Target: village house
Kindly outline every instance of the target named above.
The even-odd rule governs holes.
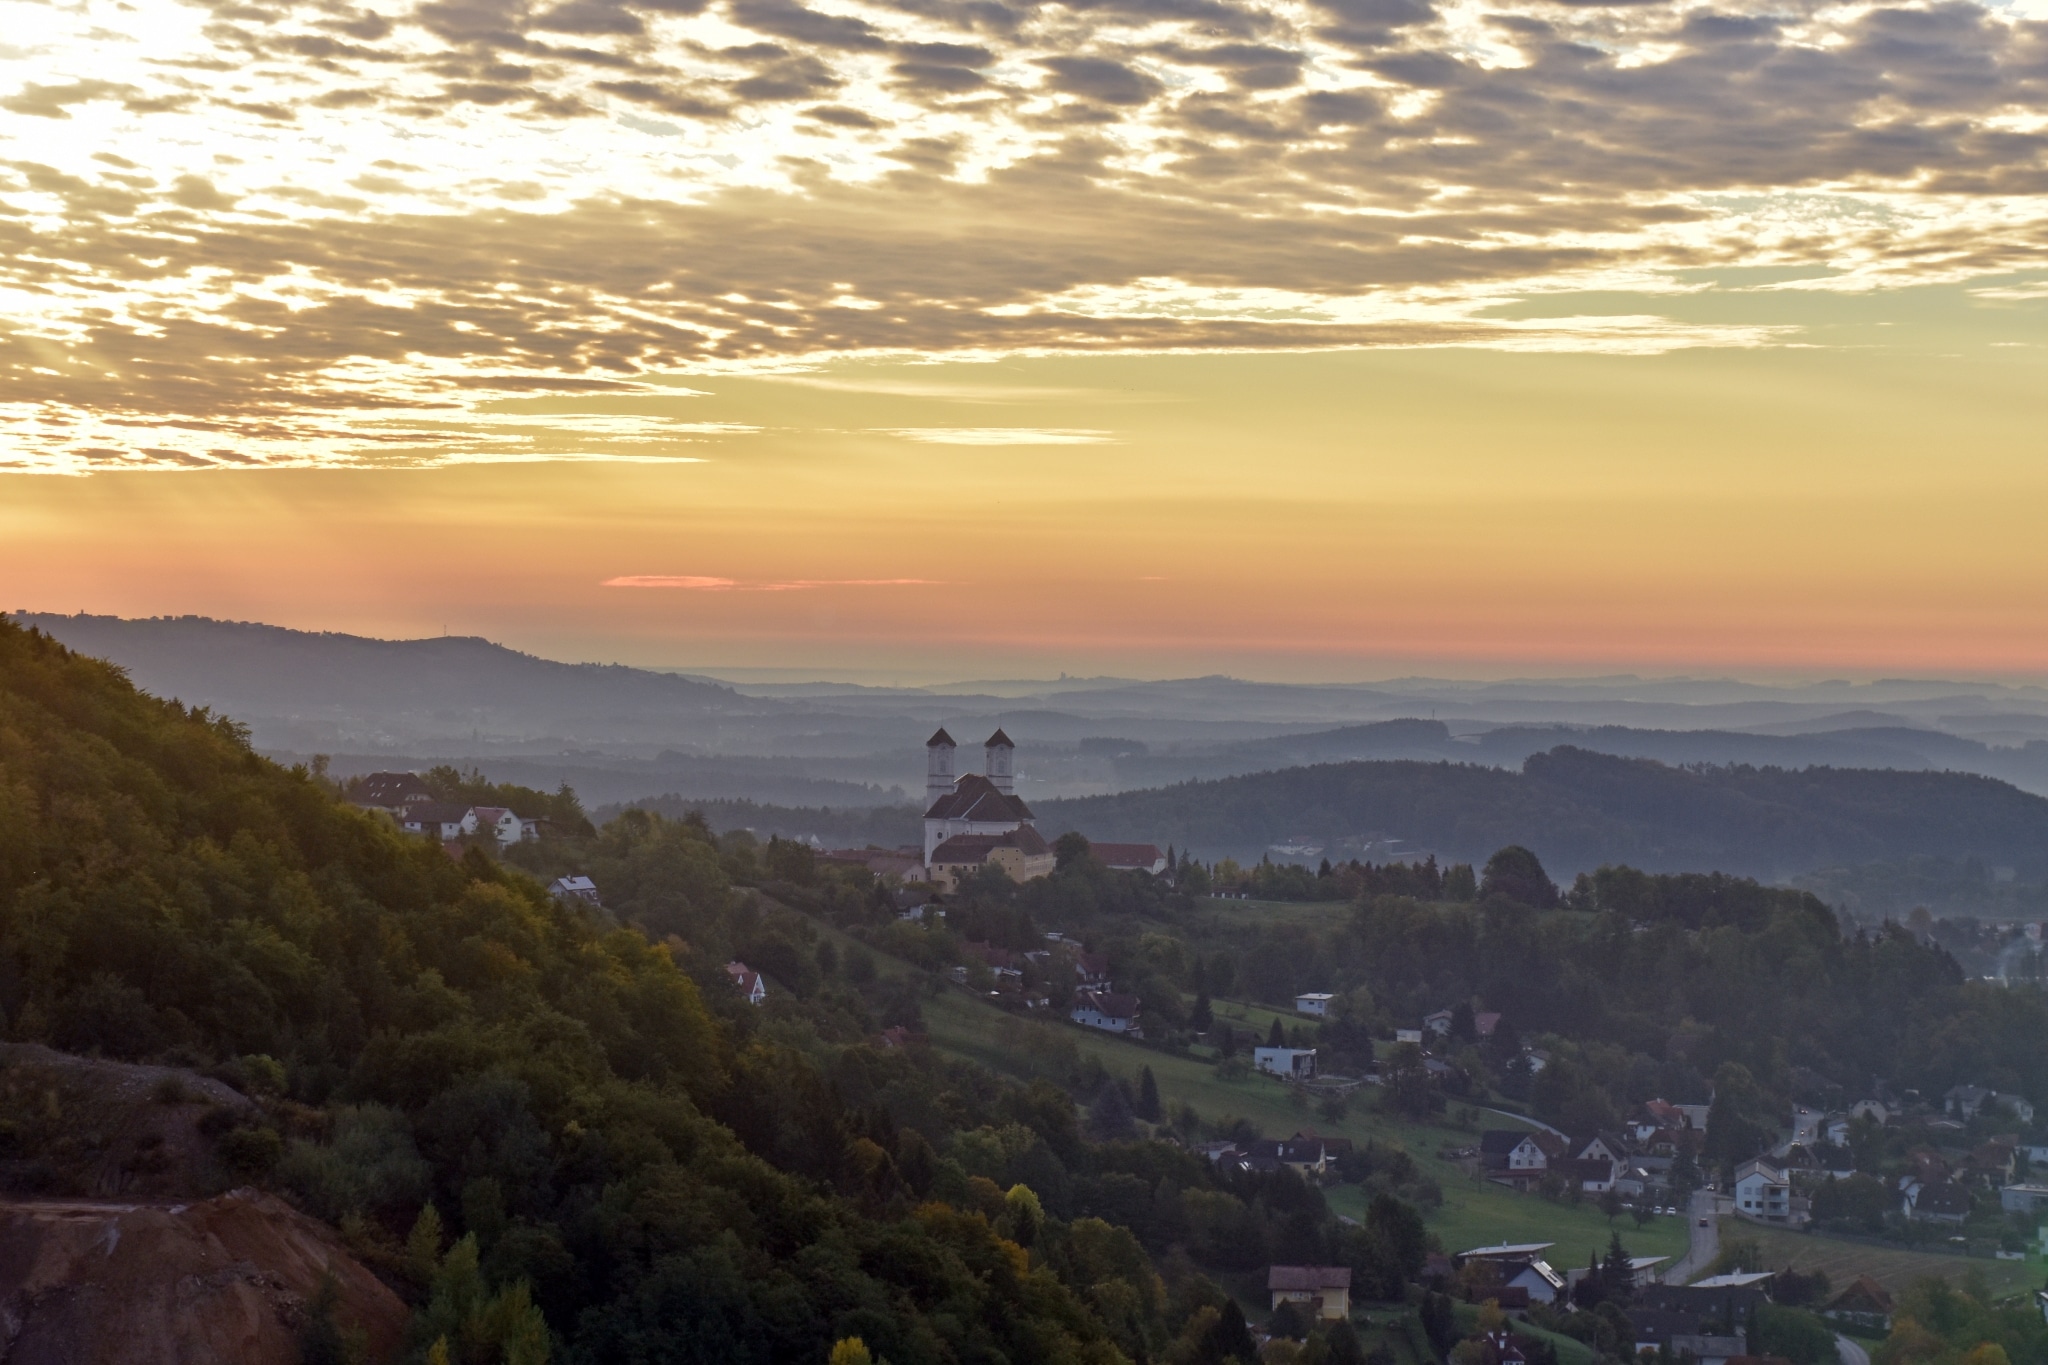
[[[480,806],[473,808],[478,830],[490,833],[502,847],[537,838],[537,831],[529,832],[529,825],[509,808]]]
[[[1334,996],[1329,993],[1305,993],[1296,996],[1294,1004],[1297,1013],[1314,1017],[1327,1017],[1329,1008]]]
[[[377,811],[397,819],[407,806],[433,800],[432,794],[418,773],[381,771],[369,774],[350,783],[350,803],[365,810]]]
[[[1253,1142],[1246,1154],[1252,1170],[1287,1168],[1305,1180],[1320,1181],[1329,1169],[1327,1150],[1322,1140],[1298,1136],[1292,1139],[1261,1139]]]
[[[1259,1046],[1254,1048],[1253,1066],[1256,1071],[1292,1080],[1306,1080],[1316,1075],[1316,1049]]]
[[[1480,1154],[1482,1169],[1490,1180],[1526,1190],[1540,1181],[1554,1160],[1564,1159],[1567,1149],[1566,1140],[1544,1130],[1486,1130],[1481,1135]]]
[[[1293,1302],[1310,1308],[1314,1315],[1326,1320],[1344,1320],[1350,1316],[1349,1297],[1352,1273],[1350,1267],[1300,1266],[1276,1266],[1270,1266],[1268,1285],[1272,1308],[1276,1309],[1284,1302]]]
[[[1867,1332],[1889,1332],[1892,1323],[1893,1303],[1891,1295],[1877,1282],[1867,1275],[1860,1276],[1826,1305],[1823,1315],[1842,1325],[1859,1328]]]
[[[1530,1301],[1548,1303],[1557,1302],[1567,1294],[1567,1279],[1549,1265],[1542,1255],[1555,1244],[1546,1243],[1506,1244],[1468,1249],[1454,1255],[1453,1262],[1461,1268],[1471,1262],[1484,1262],[1490,1267],[1498,1289],[1505,1292],[1501,1300],[1504,1307],[1510,1297],[1521,1297],[1525,1304]]]
[[[472,807],[456,802],[424,801],[407,805],[399,817],[400,827],[406,831],[445,842],[476,834],[478,826],[476,812]]]
[[[1114,871],[1137,871],[1156,876],[1168,871],[1167,855],[1155,845],[1148,843],[1091,842],[1090,849],[1096,859]]]
[[[736,960],[727,962],[724,969],[728,977],[750,1005],[759,1005],[764,1000],[767,993],[764,980],[759,973],[749,968],[742,962]]]
[[[1140,1002],[1135,996],[1106,991],[1082,990],[1077,993],[1070,1017],[1075,1022],[1084,1026],[1133,1037],[1143,1037],[1139,1020]]]
[[[1971,1210],[1972,1200],[1967,1190],[1947,1180],[1922,1181],[1913,1177],[1905,1177],[1901,1187],[1903,1210],[1908,1218],[1914,1221],[1958,1225],[1966,1221]]]
[[[1789,1223],[1794,1220],[1789,1179],[1783,1169],[1759,1158],[1753,1158],[1737,1166],[1733,1187],[1736,1209],[1739,1215],[1760,1222]]]
[[[2004,1211],[2032,1214],[2048,1211],[2048,1184],[2022,1182],[2004,1186],[2001,1190],[2001,1206]]]
[[[597,908],[602,908],[597,886],[590,877],[579,875],[567,875],[557,879],[548,886],[548,893],[553,899],[580,903]]]

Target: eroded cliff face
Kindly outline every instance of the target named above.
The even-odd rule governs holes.
[[[307,1320],[331,1275],[330,1316],[345,1333],[359,1333],[371,1361],[393,1360],[402,1344],[409,1311],[396,1295],[350,1255],[333,1231],[274,1197],[251,1190],[236,1190],[207,1200],[183,1203],[0,1199],[0,1361],[8,1365],[215,1365],[296,1365]]]

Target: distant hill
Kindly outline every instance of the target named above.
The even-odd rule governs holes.
[[[1564,745],[1622,757],[1650,758],[1674,766],[1702,764],[1960,771],[1995,777],[2030,791],[2048,793],[2048,741],[1996,746],[1936,730],[1894,724],[1851,726],[1810,733],[1778,734],[1706,729],[1648,729],[1624,726],[1512,725],[1458,734],[1439,720],[1401,719],[1156,753],[1142,751],[1115,755],[1116,782],[1134,788],[1283,768],[1348,761],[1410,759],[1519,768],[1528,757]]]
[[[615,665],[571,664],[546,660],[471,636],[395,641],[198,617],[130,618],[20,614],[12,619],[37,628],[80,652],[112,660],[146,691],[209,706],[250,725],[265,746],[340,748],[467,733],[497,739],[533,739],[567,735],[624,740],[672,739],[683,725],[717,717],[755,716],[784,708],[774,700],[749,698],[713,682]]]
[[[1729,766],[1683,768],[1562,746],[1528,758],[1519,770],[1443,762],[1375,761],[1324,764],[1096,797],[1039,802],[1039,826],[1052,833],[1075,828],[1097,838],[1168,842],[1210,857],[1258,858],[1269,845],[1307,840],[1338,850],[1368,835],[1391,836],[1457,860],[1481,859],[1509,842],[1531,846],[1557,876],[1619,862],[1654,871],[1713,870],[1776,880],[1819,869],[1934,856],[2013,868],[2024,881],[2048,876],[2048,800],[1994,779],[1952,772]]]

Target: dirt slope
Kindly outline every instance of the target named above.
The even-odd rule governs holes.
[[[325,1275],[335,1278],[335,1322],[364,1334],[372,1362],[394,1359],[402,1342],[409,1312],[401,1300],[349,1255],[334,1232],[268,1194],[239,1190],[190,1204],[47,1200],[0,1200],[0,1361],[7,1365],[216,1365],[296,1365],[301,1329]]]

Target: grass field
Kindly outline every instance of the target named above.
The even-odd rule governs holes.
[[[2037,1255],[2022,1261],[1998,1261],[1885,1248],[1778,1229],[1753,1227],[1728,1218],[1720,1227],[1724,1247],[1734,1240],[1754,1240],[1761,1245],[1766,1266],[1773,1269],[1789,1266],[1800,1271],[1824,1270],[1834,1286],[1845,1286],[1859,1274],[1867,1274],[1894,1293],[1921,1278],[1936,1276],[1959,1282],[1973,1271],[1981,1273],[1990,1291],[1997,1297],[2039,1288],[2045,1268]]]
[[[1272,1137],[1303,1130],[1402,1147],[1443,1187],[1445,1204],[1429,1216],[1429,1223],[1449,1250],[1507,1242],[1544,1241],[1556,1243],[1553,1262],[1577,1266],[1607,1246],[1610,1230],[1619,1230],[1632,1254],[1680,1256],[1688,1236],[1681,1217],[1659,1218],[1640,1230],[1627,1216],[1610,1223],[1591,1203],[1574,1206],[1555,1204],[1466,1176],[1456,1164],[1437,1157],[1440,1147],[1474,1145],[1477,1133],[1465,1129],[1407,1124],[1377,1112],[1370,1088],[1354,1097],[1348,1116],[1336,1122],[1322,1118],[1309,1106],[1292,1103],[1292,1092],[1275,1080],[1256,1076],[1227,1081],[1207,1062],[1167,1055],[1109,1035],[1088,1033],[1063,1023],[1045,1023],[1088,1055],[1094,1055],[1110,1074],[1134,1080],[1143,1066],[1151,1066],[1165,1105],[1189,1104],[1208,1122],[1244,1117]],[[933,1046],[1018,1077],[1031,1075],[1030,1056],[1000,1038],[1006,1014],[951,989],[925,1005],[925,1020]],[[1333,1186],[1326,1192],[1333,1210],[1356,1219],[1366,1211],[1363,1191],[1356,1186]],[[1512,1120],[1481,1115],[1486,1123],[1512,1126]]]

